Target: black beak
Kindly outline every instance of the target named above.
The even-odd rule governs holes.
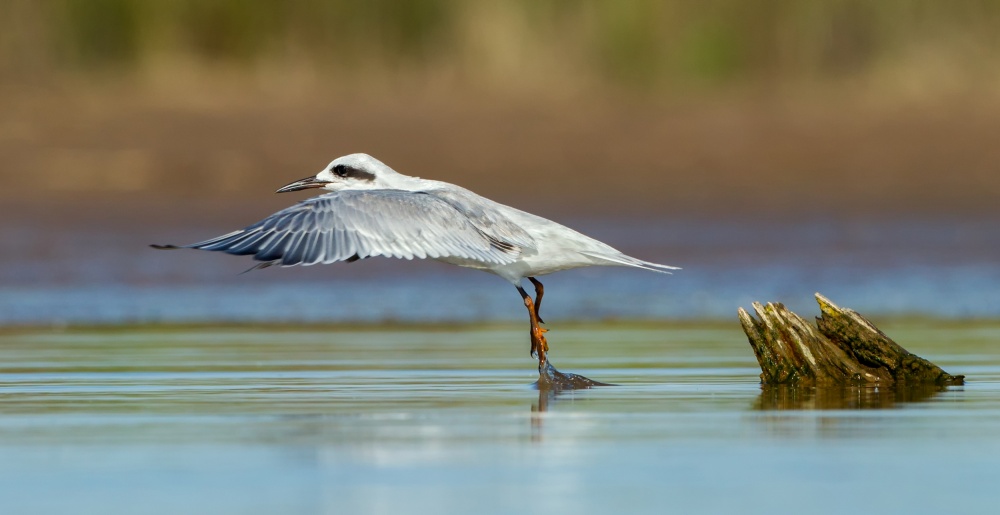
[[[314,176],[299,180],[284,186],[275,191],[277,193],[281,193],[313,188],[319,188],[329,184],[329,181],[324,181],[318,179]]]

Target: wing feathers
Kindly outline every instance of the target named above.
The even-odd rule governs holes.
[[[529,235],[501,215],[477,206],[475,210],[456,208],[457,200],[425,193],[394,190],[356,190],[338,192],[312,198],[274,214],[247,228],[184,247],[253,256],[255,260],[287,266],[337,262],[382,255],[406,259],[421,258],[458,258],[490,264],[506,264],[516,261],[524,248],[534,245]]]

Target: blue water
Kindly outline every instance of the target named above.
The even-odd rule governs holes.
[[[549,321],[624,318],[667,319],[734,318],[736,309],[756,301],[781,301],[805,315],[815,311],[812,294],[820,291],[839,304],[870,315],[928,315],[950,318],[1000,316],[1000,222],[974,219],[772,220],[730,219],[717,220],[569,219],[568,224],[638,257],[684,268],[670,276],[635,270],[602,268],[564,272],[543,278],[547,291],[544,313]],[[284,269],[274,268],[239,275],[253,264],[249,259],[196,251],[154,251],[147,244],[191,242],[231,230],[231,225],[205,223],[195,227],[117,223],[112,226],[40,225],[30,220],[4,220],[0,248],[0,324],[60,325],[73,323],[170,322],[254,322],[439,321],[519,320],[525,317],[518,293],[502,279],[480,272],[427,262],[409,262],[377,258],[351,264]]]
[[[996,323],[958,324],[951,322],[886,326],[898,340],[952,372],[967,374],[967,385],[923,392],[901,399],[888,389],[798,390],[774,397],[761,389],[748,343],[735,325],[572,325],[551,331],[554,360],[560,368],[619,385],[552,396],[530,389],[535,376],[523,325],[511,324],[484,328],[299,330],[219,328],[8,331],[0,335],[0,513],[158,514],[353,513],[420,514],[465,513],[991,513],[1000,499],[996,485],[1000,461],[1000,328]]]
[[[381,259],[306,269],[269,269],[241,275],[251,261],[215,253],[151,250],[148,243],[182,243],[229,231],[222,223],[144,226],[127,220],[104,225],[0,219],[0,513],[664,513],[730,513],[987,512],[1000,501],[994,482],[1000,471],[1000,334],[995,321],[941,320],[1000,315],[1000,224],[982,220],[578,220],[569,224],[641,258],[685,267],[672,276],[628,269],[586,269],[547,276],[543,315],[550,326],[551,359],[562,369],[620,385],[551,397],[529,388],[536,378],[521,299],[509,284],[487,274],[434,263]],[[880,389],[773,391],[761,388],[753,355],[735,319],[736,308],[757,301],[782,301],[806,317],[815,312],[814,291],[871,317],[922,314],[934,319],[904,319],[880,326],[905,347],[968,379],[966,386],[903,392]],[[454,326],[348,326],[292,330],[249,322],[484,322]],[[116,326],[126,323],[203,322],[198,328]],[[73,324],[112,324],[98,329],[74,329]],[[618,318],[656,320],[651,323],[615,323]]]

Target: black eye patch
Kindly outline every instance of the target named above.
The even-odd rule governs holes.
[[[333,173],[339,177],[357,179],[372,182],[375,178],[375,174],[343,164],[339,164],[332,169]]]

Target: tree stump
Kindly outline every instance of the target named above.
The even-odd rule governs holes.
[[[947,385],[964,384],[964,376],[950,375],[934,364],[907,351],[887,336],[873,324],[855,311],[837,306],[819,293],[815,295],[822,311],[815,327],[779,303],[752,303],[759,320],[755,319],[742,308],[738,310],[740,321],[762,370],[761,384],[792,384],[808,386],[839,385],[871,386],[914,385],[924,384]]]

